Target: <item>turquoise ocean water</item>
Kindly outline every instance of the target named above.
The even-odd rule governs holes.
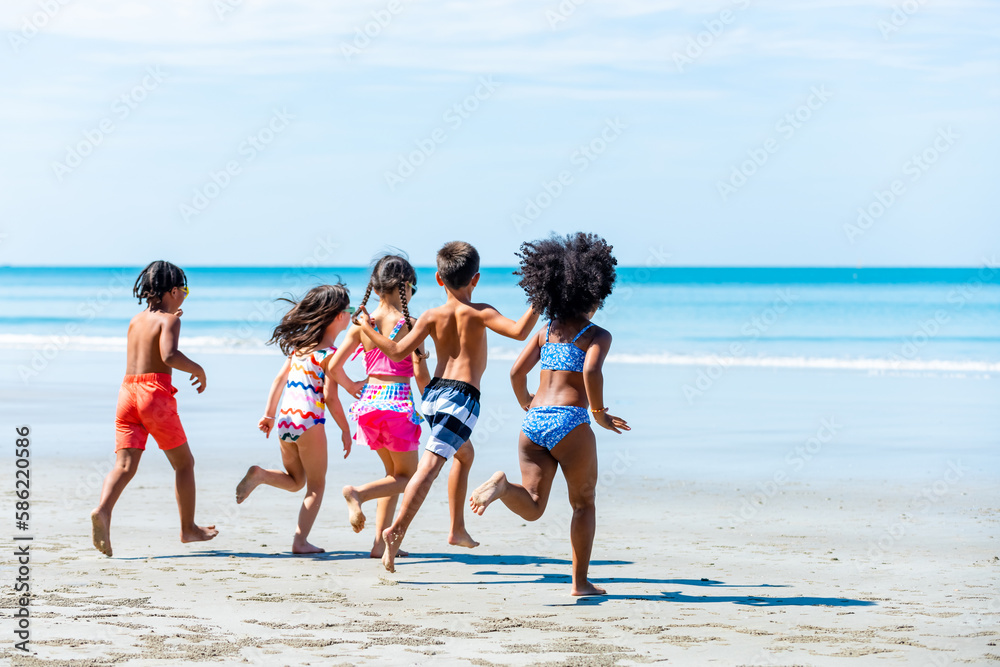
[[[741,488],[787,471],[796,482],[824,476],[841,479],[913,478],[933,482],[956,460],[969,467],[969,475],[995,481],[1000,473],[1000,412],[1000,269],[663,269],[621,268],[616,290],[596,319],[615,335],[605,371],[605,403],[634,427],[627,435],[598,432],[602,470],[623,470],[618,480],[649,477],[666,490],[691,479],[720,480]],[[127,321],[142,307],[130,295],[138,267],[120,269],[0,268],[0,402],[13,421],[30,424],[37,431],[40,454],[52,463],[104,467],[112,454],[114,411],[124,363]],[[281,295],[300,296],[315,284],[343,279],[358,304],[368,279],[365,268],[188,269],[191,294],[184,307],[181,349],[206,367],[210,389],[198,395],[178,376],[178,401],[186,429],[206,467],[273,460],[278,449],[255,429],[270,384],[281,363],[280,352],[263,344],[288,304],[275,301]],[[522,413],[511,393],[507,369],[523,344],[492,335],[489,366],[483,379],[483,412],[474,437],[480,471],[517,469],[517,439]],[[525,310],[525,299],[510,268],[485,270],[475,296],[515,318]],[[430,269],[420,269],[414,315],[443,301]],[[362,451],[337,475],[379,474],[379,458]],[[87,486],[73,497],[85,505],[97,491]],[[820,443],[800,470],[800,449]],[[364,372],[358,360],[346,369],[355,378]]]
[[[814,269],[620,268],[616,290],[596,319],[614,333],[613,363],[707,366],[711,365],[989,374],[1000,372],[1000,269]],[[139,268],[0,268],[0,349],[41,349],[110,350],[122,348],[128,319],[140,308],[130,291]],[[275,300],[281,296],[300,296],[313,285],[340,280],[348,284],[356,305],[368,281],[366,268],[195,268],[187,271],[192,294],[184,306],[183,330],[187,348],[226,353],[265,353],[264,341],[288,305]],[[516,319],[526,305],[512,268],[486,268],[474,296]],[[415,314],[442,302],[443,290],[434,283],[432,268],[419,269],[419,291],[410,310]],[[520,345],[497,337],[492,342],[496,358],[513,358]]]

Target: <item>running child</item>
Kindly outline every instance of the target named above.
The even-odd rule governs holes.
[[[587,580],[596,524],[595,487],[599,476],[595,434],[590,427],[589,411],[598,425],[616,433],[631,430],[625,421],[609,414],[604,402],[602,366],[613,340],[610,333],[590,321],[611,292],[616,276],[612,247],[597,235],[578,233],[562,238],[557,237],[521,245],[520,283],[533,307],[551,319],[544,330],[534,335],[511,368],[511,382],[519,403],[527,413],[523,421],[519,444],[522,485],[509,482],[503,472],[498,472],[473,492],[469,506],[480,516],[493,501],[500,499],[510,510],[529,522],[539,519],[544,512],[557,468],[562,468],[573,512],[571,523],[572,563],[572,596],[605,595],[606,591]],[[541,361],[539,387],[535,395],[529,394],[526,375]]]
[[[375,520],[375,540],[370,554],[371,558],[381,558],[385,549],[382,533],[394,514],[398,498],[417,469],[421,418],[414,405],[409,378],[415,378],[418,389],[421,393],[430,379],[423,350],[419,348],[401,362],[395,362],[386,357],[357,326],[352,326],[331,363],[333,368],[340,372],[350,352],[356,349],[355,357],[363,352],[368,379],[363,388],[361,398],[350,407],[349,414],[358,424],[354,438],[356,442],[366,445],[378,454],[385,468],[385,477],[357,487],[349,485],[342,489],[349,511],[349,520],[355,532],[363,531],[366,521],[361,505],[368,500],[378,499]],[[404,257],[388,254],[374,264],[370,281],[359,308],[363,309],[374,291],[380,302],[369,318],[376,331],[391,331],[388,339],[393,340],[411,331],[414,321],[409,312],[408,304],[417,290],[415,269]]]
[[[525,340],[539,317],[530,307],[517,322],[505,317],[489,304],[472,302],[472,293],[480,278],[478,251],[468,243],[456,241],[445,244],[438,252],[436,280],[446,290],[446,303],[423,313],[408,334],[398,341],[389,340],[374,329],[363,309],[355,319],[365,335],[393,361],[402,361],[415,351],[428,335],[434,340],[437,359],[435,375],[423,390],[421,410],[430,427],[431,436],[415,473],[406,485],[400,509],[393,523],[381,533],[386,546],[382,559],[386,569],[393,573],[396,553],[407,529],[444,464],[454,456],[454,462],[449,477],[449,501],[451,517],[449,544],[472,548],[479,545],[466,531],[464,513],[464,500],[474,452],[470,437],[480,411],[479,385],[487,363],[487,329],[516,340]]]
[[[144,298],[148,307],[132,319],[128,327],[126,373],[119,394],[116,415],[116,463],[104,481],[100,503],[91,513],[93,545],[104,554],[111,557],[110,527],[112,511],[120,496],[135,474],[149,435],[153,437],[175,471],[175,486],[181,524],[181,542],[207,541],[219,534],[214,525],[202,527],[195,524],[196,488],[194,474],[194,460],[178,415],[172,378],[172,368],[190,374],[191,383],[199,394],[206,390],[205,370],[178,350],[182,311],[180,307],[189,293],[185,273],[178,267],[166,261],[155,261],[142,270],[133,287],[133,294],[141,304]]]
[[[293,306],[274,330],[269,344],[277,344],[287,358],[271,386],[264,415],[257,425],[267,438],[276,425],[285,471],[264,469],[255,465],[250,467],[236,489],[236,503],[242,503],[258,485],[263,484],[293,492],[306,488],[292,544],[292,552],[296,554],[323,553],[323,549],[308,542],[308,537],[322,503],[327,467],[327,440],[325,430],[325,412],[328,408],[335,422],[340,427],[345,459],[351,451],[351,436],[348,423],[337,394],[337,379],[347,387],[352,383],[345,377],[338,377],[330,368],[336,338],[350,323],[349,292],[343,284],[318,286],[312,289],[298,302],[282,298]]]

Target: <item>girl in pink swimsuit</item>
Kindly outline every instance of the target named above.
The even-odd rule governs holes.
[[[421,349],[402,362],[393,362],[374,346],[358,326],[352,326],[348,331],[343,344],[331,361],[332,368],[340,372],[350,353],[356,350],[354,357],[363,352],[368,379],[358,400],[349,409],[350,416],[358,425],[354,438],[357,443],[366,445],[380,456],[387,476],[358,487],[344,486],[343,493],[349,509],[349,520],[356,533],[364,529],[366,520],[361,506],[367,500],[378,499],[375,524],[375,540],[370,554],[372,558],[381,558],[385,548],[382,533],[393,517],[398,497],[417,468],[421,417],[415,407],[410,382],[410,377],[415,378],[420,394],[431,378]],[[416,291],[416,273],[406,258],[388,254],[377,261],[360,308],[364,307],[373,290],[379,298],[379,305],[371,314],[372,325],[380,331],[391,331],[390,338],[400,338],[408,332],[414,320],[409,314],[408,303]]]

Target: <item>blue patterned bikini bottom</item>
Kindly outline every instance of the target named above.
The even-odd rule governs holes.
[[[590,420],[587,408],[575,406],[541,406],[529,408],[522,424],[522,431],[532,442],[551,451],[568,433],[581,424],[589,424]]]

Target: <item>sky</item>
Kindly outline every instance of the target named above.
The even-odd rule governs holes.
[[[643,266],[978,266],[999,252],[1000,5],[992,1],[706,0],[494,0],[459,2],[284,0],[4,0],[0,15],[0,265],[139,265],[162,257],[184,266],[364,265],[387,246],[405,250],[415,264],[430,265],[440,244],[459,238],[477,245],[485,265],[513,265],[522,241],[580,230],[599,233],[613,244],[620,264]]]

